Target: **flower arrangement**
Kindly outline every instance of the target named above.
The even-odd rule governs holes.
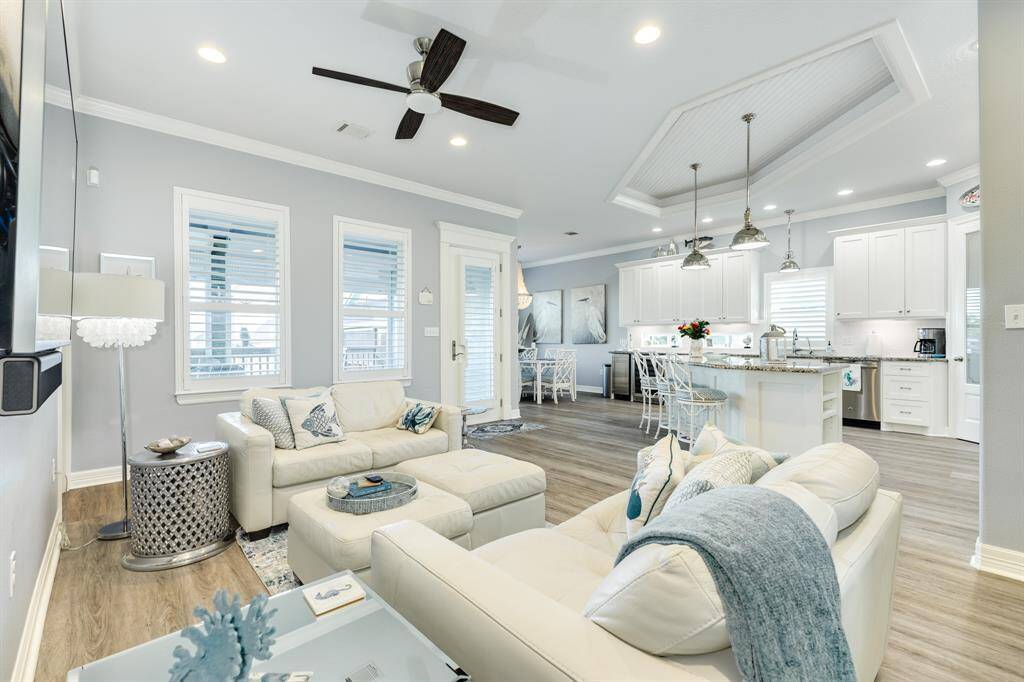
[[[677,328],[681,336],[687,337],[694,340],[701,340],[705,337],[711,334],[710,324],[707,320],[696,319],[680,326]]]

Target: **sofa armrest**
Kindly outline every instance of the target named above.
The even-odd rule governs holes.
[[[431,428],[441,430],[447,434],[449,442],[448,451],[462,449],[462,415],[460,407],[429,401],[406,398],[407,406],[412,406],[417,403],[433,405],[440,407],[440,413]]]
[[[216,421],[216,437],[228,444],[231,473],[231,505],[232,513],[247,533],[262,530],[272,525],[272,493],[274,441],[273,436],[269,431],[253,422],[239,412],[218,414]]]
[[[478,681],[497,680],[691,680],[700,679],[667,660],[649,655],[629,646],[577,612],[557,602],[417,522],[405,521],[375,530],[371,542],[372,579],[374,590]]]

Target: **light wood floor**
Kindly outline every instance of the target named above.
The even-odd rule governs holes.
[[[845,427],[844,439],[871,454],[881,465],[883,487],[904,494],[904,512],[889,648],[878,680],[1024,680],[1024,584],[976,572],[967,565],[977,534],[978,447],[951,439],[936,439]],[[38,680],[62,680],[68,669],[181,628],[194,620],[190,610],[199,602],[208,603],[216,588],[229,588],[247,599],[263,589],[237,546],[215,558],[189,567],[152,574],[125,572],[118,563],[127,541],[94,545],[61,555],[46,622],[37,675]],[[548,473],[547,520],[558,524],[585,507],[627,487],[634,473],[636,449],[655,440],[636,429],[640,408],[635,404],[581,395],[577,403],[522,403],[523,419],[544,424],[545,429],[474,442],[479,447],[537,463]],[[118,484],[69,492],[65,497],[65,516],[74,544],[89,539],[99,525],[117,519]],[[155,679],[164,679],[163,671],[154,671]]]

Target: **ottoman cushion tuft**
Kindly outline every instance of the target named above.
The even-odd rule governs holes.
[[[395,470],[415,476],[419,481],[428,483],[466,501],[475,514],[546,492],[546,479],[544,470],[533,464],[497,454],[475,449],[465,449],[406,461],[394,466]]]

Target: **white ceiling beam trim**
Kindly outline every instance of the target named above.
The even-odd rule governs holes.
[[[945,196],[945,190],[939,186],[926,189],[813,211],[802,212],[795,225],[812,220],[910,203]],[[593,258],[663,245],[673,238],[680,242],[693,234],[689,231],[675,235],[663,235],[658,238],[564,256],[520,263],[523,268],[527,269]],[[700,236],[714,236],[732,234],[742,225],[741,221],[734,224],[700,231]],[[781,217],[758,220],[758,224],[761,228],[786,224],[786,219]]]
[[[75,96],[75,112],[94,116],[163,133],[320,171],[510,218],[519,219],[523,213],[522,209],[448,190],[265,142],[107,101],[85,96]],[[47,100],[62,106],[61,102],[71,102],[68,94],[55,88],[47,94]]]
[[[936,181],[945,188],[955,184],[980,177],[980,165],[976,163],[969,166],[939,177]]]

